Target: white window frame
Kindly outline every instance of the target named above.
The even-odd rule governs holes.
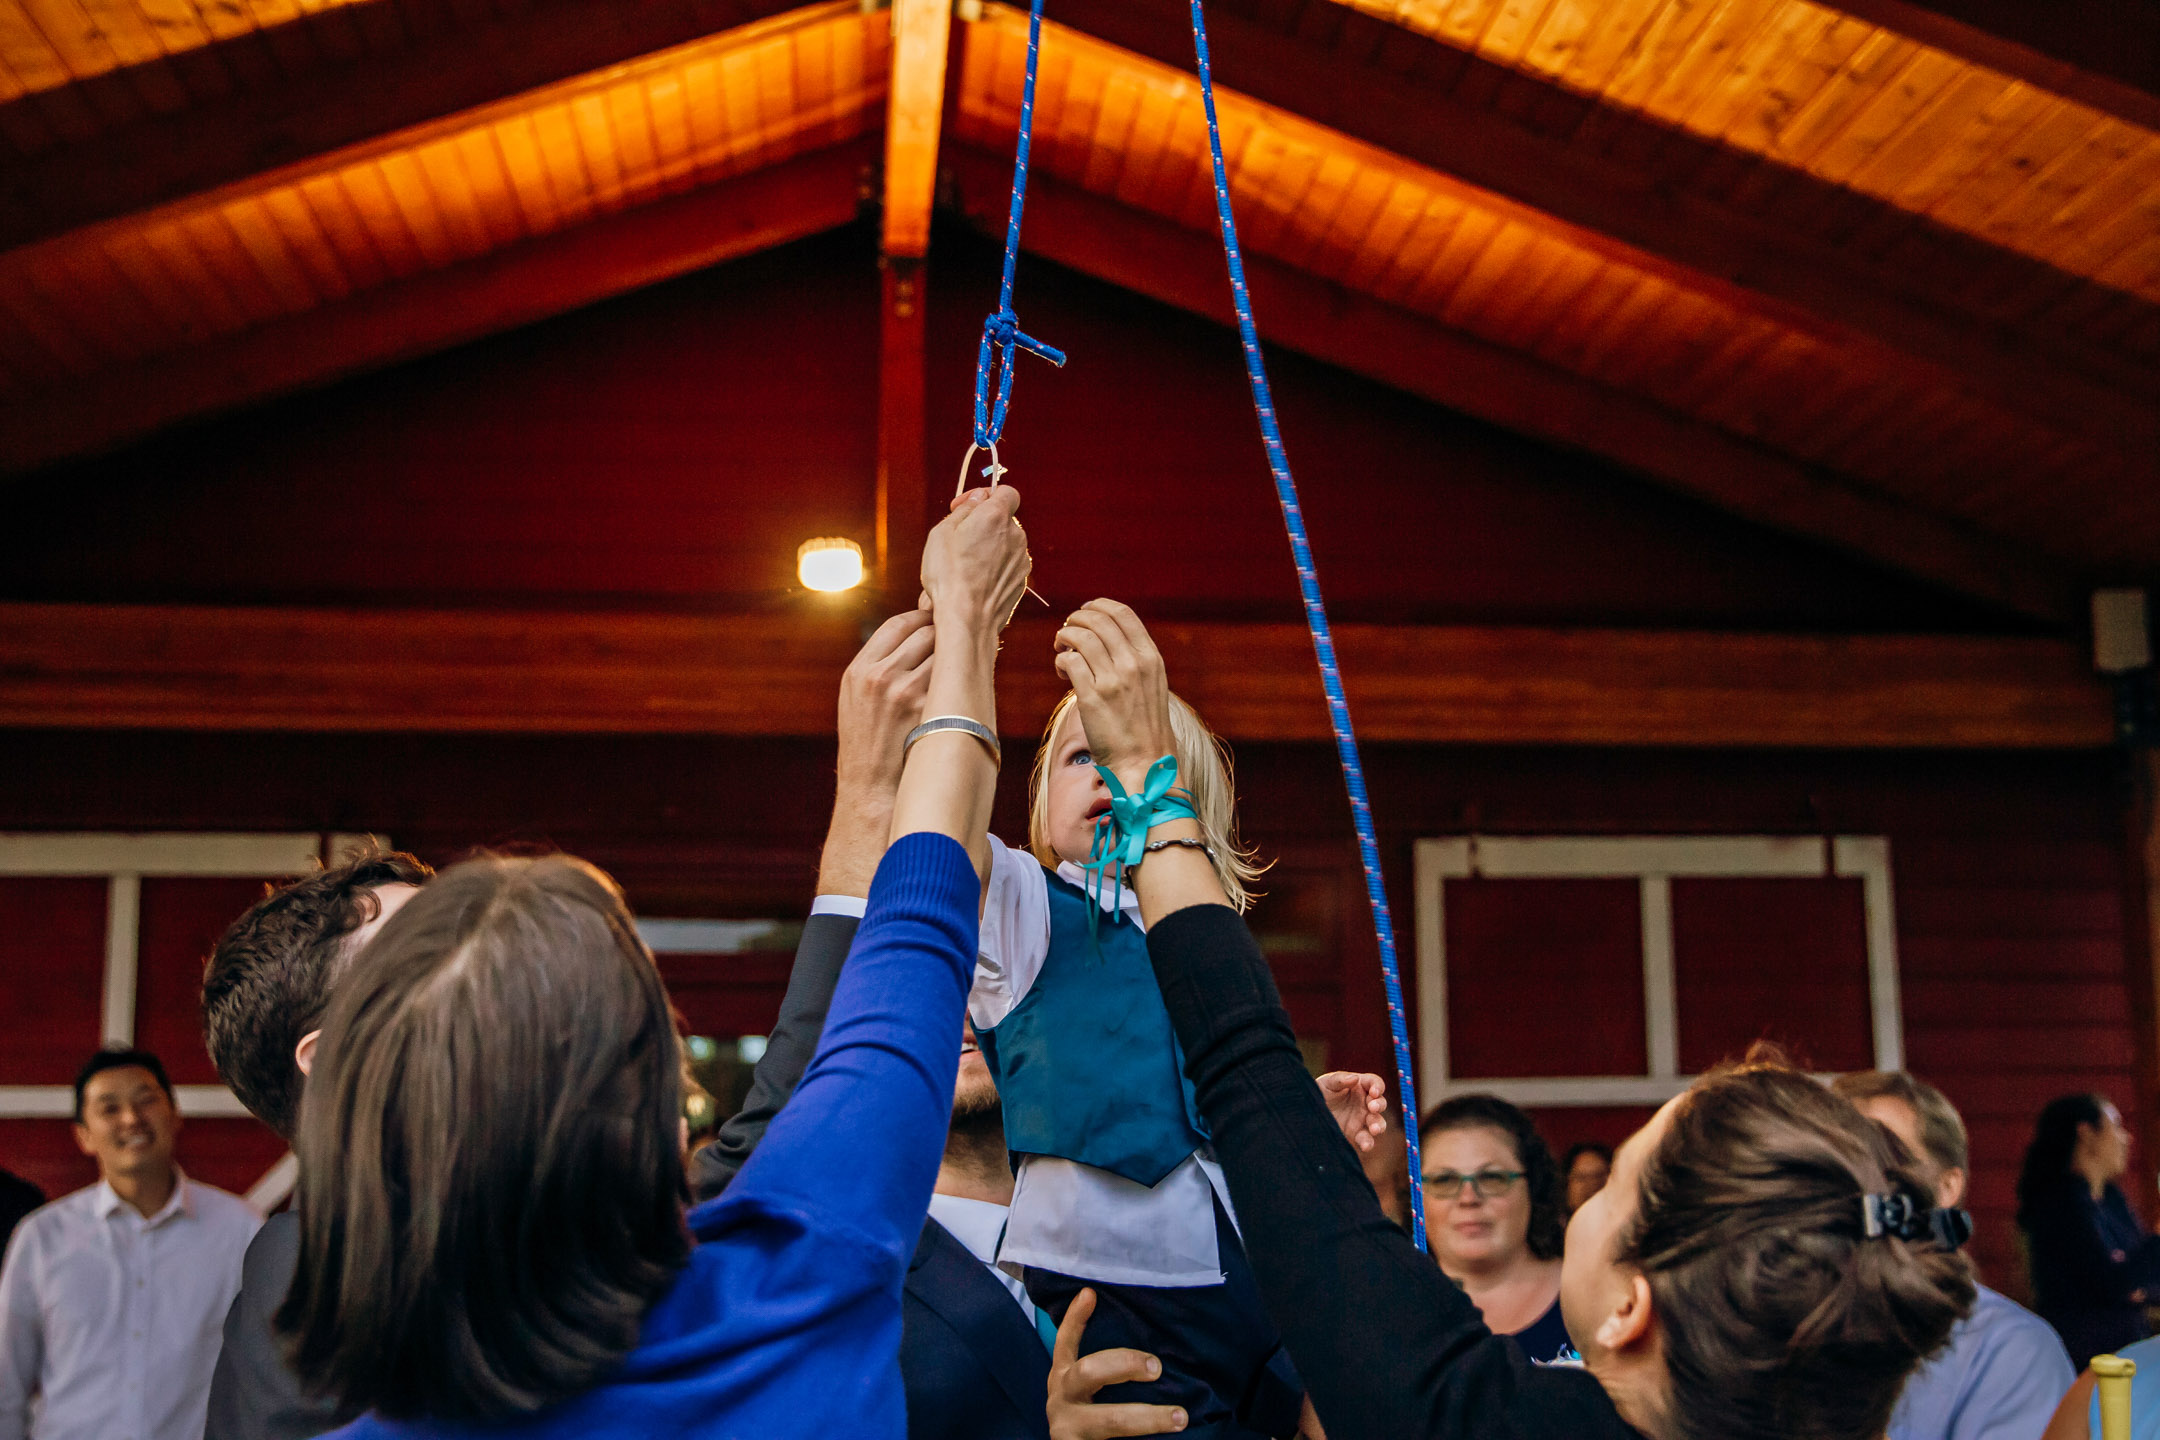
[[[1527,1107],[1658,1105],[1685,1090],[1697,1078],[1679,1073],[1678,1010],[1674,973],[1670,883],[1673,878],[1853,877],[1862,881],[1874,1064],[1885,1071],[1903,1068],[1903,1031],[1888,837],[1851,835],[1798,837],[1741,835],[1660,837],[1444,837],[1417,840],[1414,850],[1419,1001],[1419,1090],[1433,1101],[1464,1093],[1490,1093]],[[1643,1075],[1456,1080],[1449,1066],[1444,894],[1447,879],[1516,878],[1633,879],[1641,886],[1642,965],[1649,1072]]]
[[[275,878],[301,874],[328,857],[340,856],[381,837],[344,833],[212,833],[0,832],[0,877],[101,878],[107,882],[107,912],[99,1043],[124,1046],[134,1043],[138,984],[140,886],[145,877]],[[0,1119],[72,1119],[74,1093],[69,1085],[0,1085]],[[184,1116],[245,1119],[251,1112],[223,1085],[176,1085],[175,1100]],[[289,1152],[251,1188],[247,1198],[261,1210],[283,1202],[298,1172]]]

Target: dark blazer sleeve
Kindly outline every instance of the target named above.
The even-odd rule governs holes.
[[[1222,905],[1198,905],[1166,916],[1147,933],[1151,959],[1230,1188],[1248,1254],[1268,1309],[1329,1434],[1373,1440],[1607,1440],[1634,1436],[1597,1382],[1580,1369],[1532,1368],[1513,1344],[1487,1330],[1475,1306],[1384,1215],[1356,1155],[1333,1121],[1307,1071],[1259,947],[1239,915]]]
[[[698,1151],[692,1162],[691,1183],[696,1200],[704,1201],[721,1193],[750,1158],[772,1120],[793,1093],[816,1050],[836,986],[860,922],[854,916],[812,915],[805,923],[778,1018],[764,1054],[754,1068],[752,1085],[740,1111],[723,1123],[714,1142]]]
[[[303,1440],[333,1430],[350,1418],[331,1403],[308,1396],[286,1364],[272,1321],[286,1295],[297,1266],[300,1237],[298,1218],[288,1211],[270,1216],[250,1244],[243,1260],[242,1282],[225,1321],[222,1348],[213,1374],[206,1419],[206,1440]]]

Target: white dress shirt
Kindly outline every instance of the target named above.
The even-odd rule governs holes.
[[[209,1387],[222,1342],[222,1324],[240,1283],[242,1259],[261,1219],[242,1199],[180,1176],[168,1204],[146,1219],[103,1182],[68,1195],[27,1216],[13,1234],[0,1275],[0,1440],[199,1440],[204,1431]]]
[[[1076,1161],[1044,1156],[1023,1156],[999,1263],[1009,1268],[1029,1265],[1087,1280],[1166,1287],[1209,1286],[1223,1282],[1214,1215],[1214,1199],[1236,1221],[1220,1168],[1205,1151],[1196,1151],[1153,1188]],[[996,1025],[1017,1005],[1038,978],[1049,951],[1050,925],[1046,877],[1040,862],[991,838],[992,862],[969,1009],[978,1031]],[[1117,902],[1126,922],[1142,925],[1137,897],[1125,886]],[[1085,889],[1087,875],[1067,862],[1058,866],[1058,876]],[[1106,885],[1100,897],[1106,911],[1112,898]]]
[[[933,1193],[929,1207],[929,1216],[955,1237],[1012,1295],[1032,1326],[1036,1323],[1036,1308],[1019,1279],[996,1265],[999,1242],[1008,1220],[1008,1207],[991,1202]]]

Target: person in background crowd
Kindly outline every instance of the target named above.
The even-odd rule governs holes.
[[[1564,1152],[1559,1168],[1564,1186],[1565,1216],[1570,1217],[1609,1182],[1613,1153],[1611,1146],[1599,1141],[1577,1141]]]
[[[5,1248],[16,1226],[32,1212],[44,1204],[46,1198],[40,1187],[0,1167],[0,1254],[4,1254]]]
[[[2045,1322],[1999,1293],[1979,1285],[1972,1313],[1958,1323],[1945,1350],[1920,1368],[1908,1384],[1891,1419],[1887,1440],[2035,1440],[2076,1375],[2060,1340]],[[1840,1075],[1831,1087],[1896,1136],[1944,1210],[1964,1204],[1969,1162],[1968,1140],[1961,1117],[1940,1090],[1905,1072],[1864,1071]]]
[[[1259,946],[1205,856],[1175,846],[1151,855],[1135,874],[1153,968],[1241,1222],[1261,1289],[1329,1434],[1353,1440],[1881,1440],[1901,1387],[1922,1359],[1941,1347],[1974,1298],[1969,1264],[1937,1231],[1943,1218],[1890,1135],[1808,1077],[1764,1052],[1696,1080],[1619,1149],[1612,1181],[1577,1213],[1566,1234],[1561,1299],[1583,1366],[1532,1366],[1382,1213],[1304,1060]],[[1131,647],[1107,648],[1103,659],[1071,674],[1092,754],[1129,786],[1164,749],[1168,718],[1150,703],[1146,658]],[[1090,1389],[1146,1373],[1149,1356],[1076,1355],[1091,1290],[1068,1310],[1051,1368],[1051,1432],[1058,1439],[1174,1431],[1176,1417],[1089,1406]]]
[[[2037,1312],[2057,1329],[2079,1370],[2096,1354],[2111,1352],[2146,1336],[2145,1304],[2160,1291],[2160,1239],[2145,1233],[2116,1182],[2127,1170],[2131,1138],[2114,1105],[2098,1094],[2070,1094],[2050,1101],[2040,1114],[2017,1183],[2017,1220],[2026,1237]]]
[[[1558,1167],[1528,1116],[1516,1106],[1490,1095],[1465,1095],[1448,1100],[1430,1110],[1420,1126],[1421,1156],[1431,1250],[1441,1269],[1465,1291],[1495,1332],[1509,1336],[1532,1362],[1549,1363],[1572,1352],[1560,1305],[1561,1259],[1564,1229]]]
[[[361,948],[433,873],[413,855],[372,850],[271,890],[226,930],[206,963],[201,1004],[206,1045],[220,1075],[252,1113],[292,1144],[304,1085],[332,990]],[[205,1440],[307,1440],[347,1420],[325,1399],[305,1395],[287,1365],[272,1330],[272,1318],[294,1275],[300,1240],[299,1218],[290,1209],[270,1216],[247,1249],[239,1293],[233,1297],[209,1394]]]
[[[17,1228],[0,1271],[0,1440],[200,1440],[222,1321],[240,1282],[242,1258],[261,1221],[243,1200],[187,1177],[173,1159],[180,1118],[162,1063],[145,1050],[105,1049],[90,1057],[74,1080],[75,1135],[79,1148],[98,1163],[100,1181],[35,1211]]]

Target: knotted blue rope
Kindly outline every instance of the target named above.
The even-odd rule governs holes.
[[[974,398],[974,444],[989,447],[1001,438],[1011,394],[1015,347],[1063,367],[1066,358],[1063,352],[1021,331],[1012,303],[1030,154],[1032,121],[1044,0],[1032,0],[1024,85],[998,311],[987,317],[980,343]],[[992,372],[994,351],[996,371],[993,400]]]
[[[1426,1244],[1417,1119],[1406,1019],[1394,935],[1362,767],[1296,487],[1279,432],[1236,233],[1211,75],[1211,61],[1201,0],[1190,0],[1199,82],[1207,122],[1217,209],[1244,357],[1267,458],[1286,523],[1305,612],[1326,695],[1330,722],[1349,795],[1379,947],[1396,1062],[1411,1186],[1413,1238],[1421,1250]]]
[[[1112,886],[1110,912],[1116,921],[1124,874],[1141,863],[1146,853],[1146,836],[1151,827],[1178,819],[1198,819],[1188,798],[1170,793],[1177,780],[1177,762],[1174,755],[1165,755],[1150,765],[1138,794],[1129,794],[1117,776],[1104,765],[1094,767],[1110,792],[1110,810],[1097,827],[1089,859],[1082,868],[1089,874],[1088,896],[1094,904],[1090,925],[1102,909],[1100,898],[1106,876]]]

